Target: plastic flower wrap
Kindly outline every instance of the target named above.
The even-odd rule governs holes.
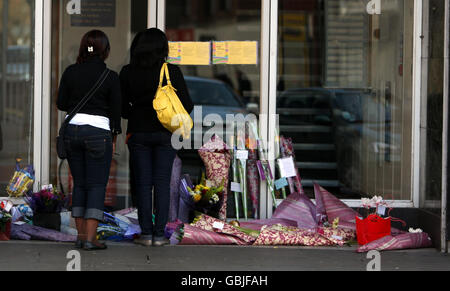
[[[44,189],[39,192],[34,193],[30,195],[25,195],[24,199],[33,211],[35,213],[60,213],[68,201],[66,196],[61,192],[54,188],[50,185],[51,186],[44,187]]]
[[[8,185],[6,189],[7,192],[10,197],[21,197],[31,190],[33,184],[35,179],[35,175],[34,170],[32,164],[22,169],[21,170],[20,165],[21,159],[16,159],[16,167],[15,172]]]
[[[6,228],[6,224],[10,222],[11,222],[12,216],[8,213],[2,210],[0,210],[0,232],[5,232]]]
[[[172,245],[247,245],[248,243],[236,237],[215,232],[211,231],[204,230],[200,228],[192,226],[188,224],[182,224],[173,232],[171,236],[170,241]]]
[[[179,187],[182,174],[181,175],[182,169],[182,162],[178,155],[175,158],[173,165],[170,186],[170,200],[169,217],[169,221],[175,221],[178,217],[180,194]]]
[[[361,253],[368,252],[372,250],[382,251],[393,250],[410,249],[429,248],[433,245],[430,237],[427,233],[421,232],[423,233],[405,233],[394,236],[390,235],[371,242],[358,248],[356,252]]]
[[[297,193],[293,193],[284,200],[278,207],[275,211],[272,217],[275,218],[280,218],[292,220],[297,222],[297,226],[301,228],[310,229],[314,229],[318,226],[316,217],[317,217],[316,207],[312,201],[304,194]]]
[[[231,164],[231,156],[229,152],[229,147],[225,144],[221,138],[216,135],[214,135],[209,142],[204,145],[198,152],[206,168],[206,175],[208,180],[209,180],[217,187],[223,183],[223,185],[228,185],[229,177],[229,172]],[[221,205],[219,213],[219,219],[226,220],[227,199],[228,193],[228,187],[225,187],[221,199]]]
[[[211,182],[206,180],[203,173],[201,183],[192,188],[188,186],[187,189],[190,195],[192,200],[195,204],[195,209],[200,212],[209,214],[218,218],[221,204],[221,198],[224,194],[224,179],[218,187],[212,186],[207,186],[207,184],[212,184]]]
[[[241,230],[236,227],[212,217],[202,214],[195,219],[191,226],[197,227],[207,231],[211,231],[224,234],[230,235],[238,238],[250,244],[251,244],[257,239],[253,236],[248,234]]]

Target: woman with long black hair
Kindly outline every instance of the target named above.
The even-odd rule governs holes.
[[[130,64],[124,67],[120,74],[123,100],[122,117],[128,120],[128,144],[133,177],[131,179],[134,185],[134,190],[137,194],[138,216],[142,234],[134,243],[146,246],[161,246],[169,243],[164,237],[164,228],[168,221],[170,197],[170,184],[172,168],[176,152],[171,143],[172,134],[162,126],[153,107],[153,101],[159,84],[161,68],[168,56],[169,50],[168,41],[165,34],[160,29],[152,28],[141,32],[133,48]],[[172,84],[176,89],[179,98],[187,112],[191,112],[193,107],[182,72],[177,66],[169,65],[169,72]],[[155,223],[152,222],[153,212],[155,216]]]
[[[72,215],[75,219],[78,235],[76,247],[88,250],[97,250],[106,249],[106,245],[99,243],[96,238],[98,222],[103,220],[105,194],[117,135],[121,133],[121,109],[122,105],[120,83],[118,74],[108,69],[104,61],[108,58],[110,51],[110,44],[106,34],[98,30],[92,30],[85,34],[82,39],[76,64],[70,66],[65,70],[60,83],[57,104],[58,109],[65,112],[72,113],[86,96],[91,96],[89,100],[70,121],[65,131],[64,139],[68,162],[74,181],[74,186],[72,196]]]

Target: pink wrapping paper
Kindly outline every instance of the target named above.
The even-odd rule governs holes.
[[[395,236],[387,236],[380,239],[367,244],[358,248],[356,252],[361,253],[367,252],[372,250],[383,251],[392,250],[409,249],[428,248],[432,246],[432,241],[427,233],[406,233]]]
[[[339,218],[340,222],[355,222],[355,217],[360,215],[357,212],[349,207],[344,203],[326,190],[318,185],[313,188],[314,190],[316,199],[319,203],[319,206],[324,208],[329,222],[333,222],[337,218]],[[320,211],[324,210],[321,208]],[[324,205],[320,205],[322,203]]]
[[[249,159],[247,162],[247,179],[248,193],[252,204],[253,216],[255,218],[257,217],[259,210],[259,202],[260,184],[258,168],[257,163],[257,155],[255,151],[249,151]]]
[[[297,222],[297,227],[301,228],[310,229],[315,229],[317,226],[317,222],[316,207],[312,201],[304,194],[294,193],[287,197],[278,207],[274,213],[272,217],[275,218],[280,218],[292,220]]]
[[[335,229],[331,227],[318,227],[317,232],[339,246],[343,246],[346,243],[356,239],[356,231],[351,229],[339,228],[339,227]]]
[[[180,245],[247,245],[247,243],[239,238],[227,235],[201,229],[197,227],[191,226],[185,223],[184,228],[184,234],[183,238],[179,244]]]
[[[243,228],[255,230],[260,231],[263,226],[266,225],[270,226],[278,224],[285,226],[288,226],[297,227],[297,222],[292,220],[279,218],[270,218],[272,219],[259,220],[255,220],[244,222],[240,222],[240,226]]]
[[[199,154],[206,167],[206,173],[207,179],[211,181],[216,185],[213,186],[219,186],[224,180],[225,189],[223,195],[223,200],[221,208],[219,214],[219,219],[226,221],[226,216],[228,189],[229,170],[231,165],[231,158],[230,154],[228,150],[228,146],[216,135],[199,150]]]
[[[251,244],[257,239],[237,229],[231,225],[212,217],[203,214],[193,223],[190,225],[207,231],[211,231],[224,234],[233,236],[238,238],[244,241],[249,244]],[[223,229],[214,228],[214,223],[219,223],[223,224]]]
[[[279,225],[274,225],[272,226],[265,226],[263,227],[259,236],[253,245],[258,246],[272,246],[276,245],[295,246],[330,246],[334,245],[334,243],[316,232],[312,232],[293,227],[286,227]]]

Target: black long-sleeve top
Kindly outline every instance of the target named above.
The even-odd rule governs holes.
[[[57,105],[58,109],[65,112],[71,112],[80,102],[92,88],[106,69],[106,65],[102,59],[98,57],[92,57],[82,64],[75,64],[68,67],[63,74],[61,80],[58,94]],[[92,97],[90,100],[79,112],[85,114],[103,116],[109,118],[111,131],[115,135],[122,133],[121,124],[121,118],[122,100],[119,75],[115,71],[110,71],[108,76],[103,84]]]
[[[136,67],[128,65],[121,69],[120,76],[123,100],[122,115],[123,119],[128,119],[128,128],[127,133],[135,133],[167,131],[158,120],[156,112],[153,107],[153,102],[159,83],[160,79],[161,63],[151,67],[145,68]],[[188,89],[182,73],[179,67],[169,64],[168,66],[170,79],[182,104],[187,112],[191,113],[194,107],[193,103],[189,95]],[[163,86],[167,84],[165,77]]]

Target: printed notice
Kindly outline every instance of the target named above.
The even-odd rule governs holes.
[[[116,0],[84,0],[81,4],[81,14],[75,14],[71,15],[71,26],[76,27],[115,27],[116,19]]]
[[[294,162],[293,157],[289,157],[289,158],[280,159],[278,160],[280,172],[281,176],[285,178],[289,178],[297,176],[297,174]]]
[[[222,42],[213,42],[213,64],[245,65],[258,65],[258,41],[224,41]]]
[[[169,42],[169,55],[168,62],[173,64],[182,65],[210,65],[211,61],[210,55],[211,55],[211,42]]]
[[[240,185],[240,183],[232,182],[231,183],[231,191],[233,192],[242,193],[241,183]]]

